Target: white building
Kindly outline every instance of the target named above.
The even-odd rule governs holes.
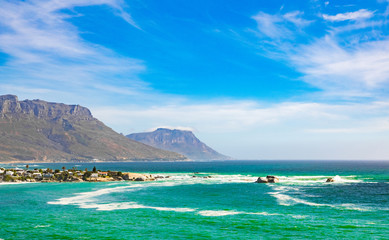
[[[91,176],[91,178],[98,178],[98,173],[92,173]]]
[[[41,179],[42,178],[42,174],[38,172],[39,173],[33,173],[33,177],[36,179]]]

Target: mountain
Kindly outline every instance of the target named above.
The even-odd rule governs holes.
[[[189,158],[195,160],[227,160],[232,158],[223,155],[217,152],[202,142],[190,131],[186,131],[174,129],[174,130],[163,128],[159,128],[152,132],[139,133],[135,133],[127,135],[128,138],[141,142],[154,147],[183,154]]]
[[[92,116],[91,112],[87,108],[77,105],[68,105],[60,103],[52,103],[39,100],[30,100],[18,101],[17,96],[11,95],[0,96],[0,162],[56,162],[89,161],[95,160],[106,161],[132,161],[141,160],[145,161],[154,160],[184,160],[185,156],[175,153],[154,148],[149,146],[129,139],[122,135],[117,133]]]

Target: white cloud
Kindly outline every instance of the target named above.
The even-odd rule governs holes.
[[[324,14],[322,15],[323,19],[330,21],[336,22],[337,21],[356,20],[367,19],[373,17],[374,13],[374,12],[365,9],[361,9],[355,12],[339,13],[335,15],[330,15]]]
[[[301,28],[305,27],[312,23],[312,21],[309,21],[303,18],[303,14],[305,13],[298,11],[292,11],[294,12],[290,12],[283,15],[283,18],[290,22],[291,22],[295,25]]]
[[[289,56],[299,71],[305,74],[304,79],[311,84],[320,88],[327,90],[333,90],[342,89],[347,92],[348,90],[357,93],[356,89],[360,89],[359,95],[365,95],[370,92],[371,95],[373,90],[381,88],[389,83],[389,56],[385,53],[389,51],[389,41],[379,41],[360,44],[356,47],[352,48],[347,48],[340,46],[333,38],[327,37],[312,44],[303,46],[298,49],[297,53]]]
[[[174,130],[189,131],[193,132],[197,131],[195,129],[191,127],[177,126],[158,126],[156,127],[155,127],[145,130],[145,132],[152,132],[160,128],[168,129],[170,130]]]
[[[298,125],[303,129],[312,129],[312,126],[327,126],[338,127],[340,123],[347,125],[360,123],[352,119],[356,118],[367,123],[372,119],[379,119],[389,116],[389,102],[377,102],[362,104],[328,104],[309,102],[288,102],[269,105],[262,105],[256,102],[250,101],[237,101],[228,103],[198,104],[155,105],[151,107],[143,108],[136,105],[115,107],[97,107],[93,108],[94,115],[113,126],[122,126],[120,130],[126,132],[126,126],[121,123],[121,121],[126,122],[130,125],[139,127],[138,131],[154,128],[156,126],[170,126],[174,124],[178,126],[190,126],[205,132],[237,132],[272,126],[283,125],[288,122]],[[367,113],[370,117],[366,117]]]
[[[253,15],[253,19],[257,21],[259,31],[268,37],[273,38],[279,38],[281,37],[290,35],[291,33],[288,29],[278,24],[282,22],[282,18],[276,15],[272,15],[261,12],[254,16]]]
[[[302,17],[304,13],[299,11],[292,11],[294,12],[289,12],[283,15],[279,14],[272,15],[262,12],[260,12],[256,15],[252,17],[257,23],[258,30],[263,34],[268,37],[275,39],[281,39],[292,38],[294,35],[293,31],[298,30],[307,26],[312,22],[307,20]],[[291,24],[291,26],[287,26],[287,24]],[[293,29],[290,28],[293,27]]]
[[[262,35],[256,34],[263,40],[256,47],[267,57],[285,61],[303,75],[300,79],[322,90],[321,96],[346,98],[359,97],[365,97],[380,98],[385,93],[384,89],[388,89],[389,83],[389,57],[387,53],[389,49],[388,35],[380,28],[387,23],[377,18],[370,20],[374,16],[374,12],[365,9],[361,10],[332,16],[328,15],[322,15],[327,21],[328,27],[324,28],[321,35],[316,32],[312,35],[303,28],[315,22],[303,18],[303,13],[298,11],[292,12],[282,15],[278,14],[272,15],[261,12],[253,18],[257,23],[258,30]],[[346,20],[356,20],[352,22],[333,24],[332,21],[344,21]],[[296,26],[300,26],[298,31]]]
[[[389,158],[389,151],[378,147],[389,141],[389,101],[365,103],[333,104],[306,102],[293,102],[274,104],[262,104],[251,101],[226,102],[195,104],[186,103],[166,105],[161,103],[145,108],[136,105],[115,107],[98,107],[92,108],[93,115],[120,132],[129,133],[155,130],[154,126],[169,126],[169,128],[178,128],[170,126],[189,126],[194,129],[197,136],[206,143],[222,153],[240,158],[259,159],[348,159]],[[359,149],[354,148],[359,145]]]
[[[21,90],[20,86],[32,89],[45,89],[52,92],[60,92],[72,89],[74,99],[88,92],[95,95],[99,93],[93,93],[93,89],[100,89],[104,84],[109,85],[111,80],[117,86],[124,82],[128,87],[120,89],[112,87],[105,87],[105,92],[130,94],[135,88],[139,91],[147,91],[147,85],[138,79],[137,75],[146,69],[142,61],[121,56],[102,46],[85,41],[80,35],[80,31],[67,20],[73,17],[81,17],[76,11],[76,7],[94,6],[103,5],[110,7],[113,13],[129,23],[129,27],[140,28],[124,10],[126,6],[122,0],[69,0],[65,1],[57,0],[44,1],[40,0],[22,1],[12,1],[0,0],[0,29],[0,51],[7,55],[7,61],[0,69],[1,84]],[[16,91],[12,93],[24,95],[24,91]],[[29,92],[28,97],[35,94]]]

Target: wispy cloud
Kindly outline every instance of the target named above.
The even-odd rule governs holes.
[[[109,125],[126,134],[136,132],[150,131],[159,126],[190,126],[198,137],[205,140],[209,145],[226,154],[236,156],[238,151],[241,158],[268,159],[325,159],[341,159],[381,158],[389,154],[386,147],[382,149],[375,146],[369,146],[373,142],[379,144],[389,140],[388,136],[389,130],[389,101],[383,102],[343,104],[336,104],[289,102],[274,104],[261,104],[257,102],[249,101],[216,102],[211,103],[157,104],[146,108],[135,105],[128,105],[117,107],[97,107],[92,109],[94,115]],[[355,149],[354,141],[358,141],[359,149]]]
[[[335,15],[330,15],[324,14],[322,15],[323,19],[330,21],[336,22],[337,21],[356,20],[366,19],[371,18],[374,14],[374,12],[364,9],[360,9],[360,10],[353,12],[339,13]]]
[[[285,14],[275,14],[273,15],[262,12],[260,12],[252,18],[257,22],[258,29],[264,36],[269,37],[275,39],[281,39],[292,38],[294,35],[293,31],[303,28],[309,25],[312,22],[302,18],[303,12],[297,11],[292,11],[294,12],[289,12]]]
[[[334,128],[341,125],[351,127],[352,123],[356,126],[363,122],[367,124],[374,119],[385,119],[389,112],[389,102],[378,102],[362,104],[330,104],[306,102],[289,102],[274,104],[262,104],[252,101],[235,101],[231,102],[225,102],[197,104],[185,104],[155,105],[145,108],[135,105],[126,105],[118,107],[97,107],[93,109],[96,116],[102,119],[106,122],[119,127],[124,125],[119,121],[126,121],[131,126],[139,126],[138,132],[158,126],[170,126],[173,124],[177,126],[191,126],[197,129],[204,129],[210,133],[235,132],[265,128],[269,126],[281,126],[288,122],[298,125],[302,129],[306,129],[319,128],[325,126]],[[365,119],[366,114],[369,114],[369,119]],[[122,128],[121,131],[127,131]]]
[[[374,12],[363,9],[354,12],[340,13],[334,16],[322,14],[325,22],[320,24],[329,24],[322,30],[322,37],[316,33],[312,34],[308,31],[296,31],[295,26],[305,26],[315,21],[319,23],[320,19],[303,20],[303,14],[299,12],[293,12],[282,15],[278,14],[272,15],[261,12],[252,18],[257,22],[258,31],[265,34],[259,37],[263,39],[258,48],[269,57],[282,59],[302,74],[301,80],[305,81],[314,86],[324,90],[323,94],[351,97],[379,97],[383,89],[387,89],[389,82],[389,57],[386,53],[389,49],[388,37],[384,30],[379,30],[386,22],[379,18],[371,20],[374,16]],[[331,22],[352,20],[355,22],[336,25]],[[287,19],[295,24],[291,25],[281,19]],[[299,36],[304,38],[300,41],[295,41]]]
[[[0,51],[7,55],[6,62],[1,68],[0,75],[3,85],[12,86],[22,86],[33,89],[47,89],[53,91],[60,91],[71,87],[75,95],[86,89],[98,88],[109,79],[114,82],[116,86],[120,86],[120,82],[125,81],[127,86],[132,84],[136,87],[144,83],[136,76],[145,69],[144,64],[139,60],[121,56],[102,46],[85,41],[76,26],[67,21],[73,17],[80,17],[75,7],[82,7],[102,5],[108,6],[112,12],[133,27],[140,28],[125,10],[126,6],[122,0],[74,0],[64,1],[56,0],[44,1],[40,0],[22,1],[12,1],[0,0]],[[118,89],[106,88],[105,91],[117,92]],[[127,92],[128,90],[120,89]]]

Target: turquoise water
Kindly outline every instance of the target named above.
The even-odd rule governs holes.
[[[389,162],[332,161],[230,161],[223,162],[147,163],[48,164],[38,164],[29,167],[71,168],[90,169],[94,166],[102,170],[114,170],[149,173],[171,177],[152,182],[71,183],[46,183],[0,184],[0,239],[196,239],[350,239],[389,239]],[[258,176],[275,175],[280,177],[280,184],[259,184],[253,183]],[[341,181],[336,183],[325,183],[326,177],[341,176]]]

